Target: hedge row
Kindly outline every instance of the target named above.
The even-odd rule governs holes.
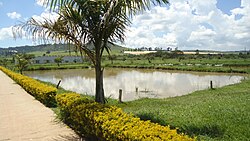
[[[16,83],[23,87],[26,91],[32,95],[37,99],[44,104],[49,107],[55,106],[56,103],[55,98],[57,90],[57,89],[51,86],[49,86],[45,84],[35,80],[29,77],[22,75],[18,73],[16,73],[5,68],[0,66],[0,70],[1,70],[14,80]]]
[[[65,122],[74,129],[74,130],[83,135],[94,138],[94,140],[110,140],[114,141],[127,140],[155,140],[153,141],[162,140],[174,140],[179,141],[184,140],[186,141],[191,140],[195,140],[183,134],[178,134],[177,131],[165,126],[162,126],[156,123],[152,123],[149,121],[143,121],[137,118],[130,114],[124,113],[120,108],[113,106],[105,105],[93,102],[85,97],[81,97],[80,94],[72,93],[62,94],[56,96],[56,100],[61,112]]]

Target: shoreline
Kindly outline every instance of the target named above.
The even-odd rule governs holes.
[[[239,68],[223,67],[225,66],[220,67],[216,67],[192,66],[150,66],[132,65],[105,65],[104,68],[126,68],[143,69],[162,70],[175,70],[182,71],[205,72],[209,72],[228,73],[232,73],[249,74],[250,72],[250,67],[246,69]],[[57,65],[52,66],[44,65],[32,66],[32,65],[27,69],[24,71],[46,70],[69,69],[84,69],[93,68],[93,66],[91,66],[84,64],[73,65],[72,67],[72,64],[65,64],[67,65],[55,66]]]

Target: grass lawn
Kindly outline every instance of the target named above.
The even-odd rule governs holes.
[[[151,120],[152,122],[156,122],[162,125],[168,125],[179,128],[179,131],[187,134],[191,136],[198,136],[198,139],[205,140],[223,140],[227,141],[232,140],[238,141],[241,140],[245,141],[250,139],[250,80],[244,80],[242,83],[233,85],[227,86],[213,90],[204,90],[195,92],[188,95],[177,97],[162,99],[142,99],[124,103],[126,104],[114,104],[122,108],[125,112],[132,113],[144,120]]]

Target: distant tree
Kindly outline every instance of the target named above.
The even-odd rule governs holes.
[[[161,48],[157,47],[156,46],[154,50],[157,51],[163,50]]]
[[[108,58],[111,62],[112,65],[113,63],[113,61],[118,57],[115,55],[109,55]]]
[[[5,58],[0,60],[0,65],[4,67],[7,67],[8,61],[9,60]]]
[[[54,59],[55,63],[57,63],[57,64],[59,67],[61,62],[62,64],[63,58],[62,57],[58,57]]]
[[[23,70],[25,70],[28,66],[30,64],[30,60],[34,58],[36,56],[29,54],[16,54],[15,56],[16,62],[16,66],[20,72],[22,74],[23,74]]]
[[[199,55],[199,51],[200,50],[196,49],[195,54],[198,55]]]
[[[46,50],[46,54],[50,54],[50,53],[49,49],[47,52]]]
[[[14,64],[15,62],[15,56],[12,56],[12,58],[11,63]]]
[[[168,46],[167,51],[171,51],[172,49],[173,48],[169,47]]]

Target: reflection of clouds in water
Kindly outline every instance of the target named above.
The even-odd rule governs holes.
[[[193,75],[195,76],[188,76],[191,78],[188,78],[193,80],[189,82],[191,83],[191,85],[196,89],[194,90],[199,90],[206,89],[210,87],[210,81],[214,82],[213,83],[213,86],[216,87],[221,87],[227,85],[236,83],[240,82],[243,77],[235,76],[218,75],[220,76],[213,75],[199,76]]]
[[[239,76],[215,75],[200,75],[188,73],[172,73],[161,71],[155,71],[145,72],[133,70],[123,70],[115,73],[115,75],[104,75],[104,88],[106,97],[118,98],[118,93],[119,89],[123,89],[123,99],[124,101],[137,99],[141,97],[156,97],[160,98],[176,96],[187,94],[196,90],[200,90],[205,89],[210,87],[210,81],[213,81],[214,87],[218,87],[239,82],[243,77]],[[74,70],[72,70],[71,74],[63,73],[63,69],[61,73],[56,73],[56,78],[51,72],[47,73],[43,72],[42,74],[34,73],[29,76],[39,79],[43,81],[47,81],[52,83],[57,84],[60,79],[62,80],[61,85],[64,89],[74,91],[80,93],[86,93],[94,96],[95,90],[95,77],[89,77],[89,70],[86,70],[81,76],[76,73],[74,75]],[[138,87],[139,91],[136,95],[135,88]],[[108,74],[108,71],[112,72],[112,70],[106,70]]]
[[[35,79],[41,80],[42,81],[49,82],[55,84],[57,84],[58,83],[60,79],[59,79],[54,76],[45,76],[41,75],[43,76],[37,75],[39,76],[29,76]]]
[[[67,77],[62,79],[62,83],[61,86],[66,89],[69,90],[74,91],[78,93],[86,93],[92,95],[94,94],[95,88],[95,81],[94,79],[86,78],[78,76],[74,77]]]

